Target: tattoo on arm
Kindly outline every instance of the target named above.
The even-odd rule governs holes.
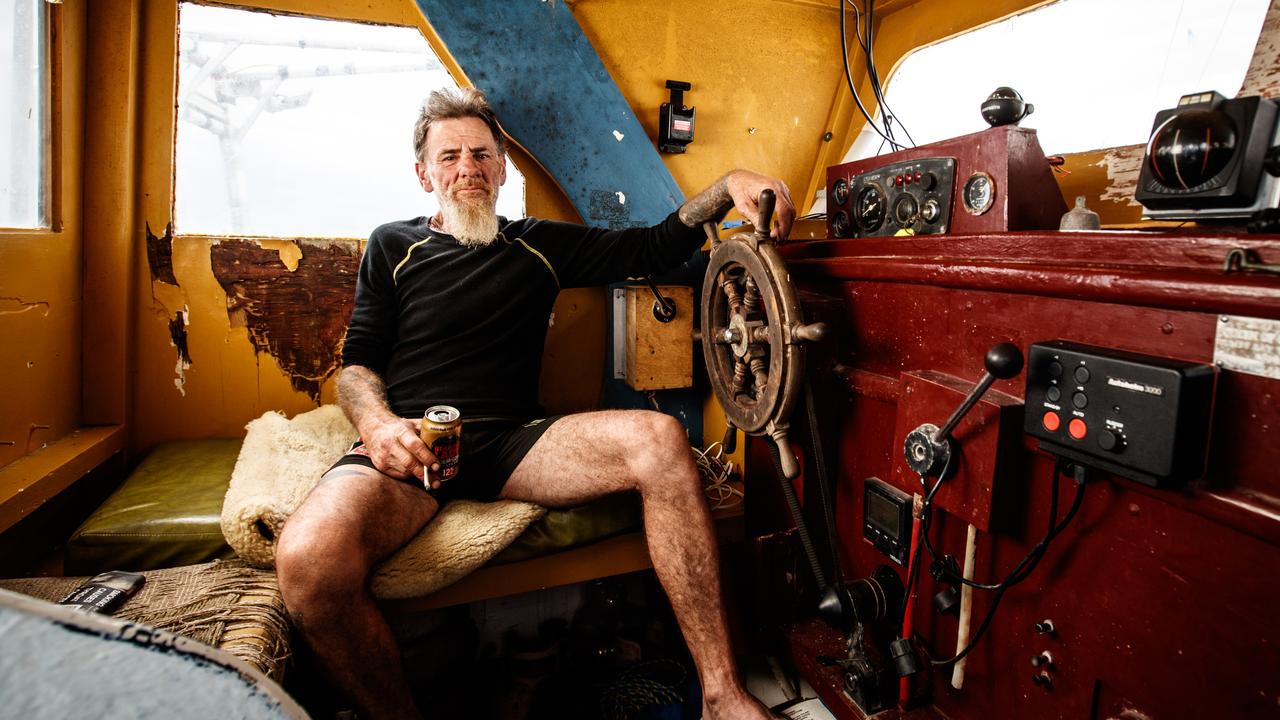
[[[358,430],[364,417],[392,416],[387,400],[385,384],[379,375],[368,368],[356,365],[342,368],[338,380],[338,401],[341,408]]]
[[[682,223],[688,227],[695,228],[709,221],[719,222],[733,206],[733,201],[729,193],[726,175],[698,194],[684,203],[679,209],[678,214]]]

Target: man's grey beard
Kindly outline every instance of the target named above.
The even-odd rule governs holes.
[[[451,233],[462,245],[470,247],[484,247],[496,240],[499,228],[496,212],[496,197],[492,195],[488,197],[462,201],[452,197],[440,197],[440,206],[444,217],[445,225]]]

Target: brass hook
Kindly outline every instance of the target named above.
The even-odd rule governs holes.
[[[1223,273],[1229,273],[1239,271],[1253,271],[1280,274],[1280,264],[1270,264],[1262,263],[1254,250],[1242,248],[1235,248],[1228,251],[1224,261]]]

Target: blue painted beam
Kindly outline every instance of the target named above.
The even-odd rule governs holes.
[[[471,81],[486,94],[506,132],[544,164],[589,226],[630,227],[656,223],[681,204],[684,195],[565,3],[559,0],[504,0],[500,2],[476,2],[472,0],[417,0],[419,7]]]

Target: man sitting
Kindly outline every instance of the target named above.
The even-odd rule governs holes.
[[[554,508],[575,506],[610,493],[637,490],[642,504],[648,550],[694,660],[703,687],[704,717],[731,720],[770,717],[738,681],[729,641],[713,527],[685,430],[675,418],[647,410],[610,410],[546,418],[535,397],[548,320],[560,288],[594,286],[670,269],[684,261],[704,242],[703,223],[718,221],[734,205],[748,220],[758,220],[757,196],[767,187],[777,195],[776,233],[785,238],[795,212],[783,182],[741,170],[730,172],[653,227],[611,231],[531,218],[509,221],[495,214],[497,191],[506,179],[504,139],[493,112],[478,90],[434,91],[426,102],[413,131],[417,174],[425,192],[438,192],[440,211],[433,216],[386,224],[373,231],[361,263],[338,384],[339,402],[362,438],[327,474],[283,528],[276,555],[279,584],[292,619],[321,663],[367,718],[418,718],[392,635],[366,587],[372,568],[415,536],[449,498],[516,499]],[[436,404],[459,408],[465,423],[458,477],[442,484],[437,459],[418,436],[423,411]]]

